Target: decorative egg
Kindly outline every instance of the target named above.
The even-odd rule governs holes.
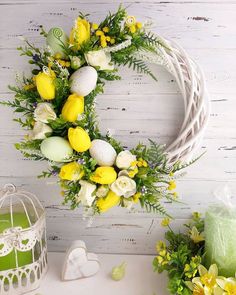
[[[48,159],[52,161],[59,162],[65,162],[71,157],[73,153],[73,149],[72,148],[67,140],[61,137],[56,136],[52,136],[43,140],[40,147],[42,154]]]
[[[67,45],[68,43],[68,38],[64,31],[60,28],[56,27],[52,28],[48,31],[46,42],[48,46],[49,46],[51,50],[53,55],[56,55],[58,52],[61,56],[61,58],[65,58],[66,56],[64,51],[62,47],[63,44]]]
[[[89,150],[91,157],[96,160],[99,166],[113,166],[113,165],[115,162],[117,154],[115,150],[110,143],[107,142],[103,140],[97,139],[96,139],[92,141],[91,146]]]
[[[95,89],[98,77],[97,72],[93,67],[89,66],[85,66],[77,70],[71,75],[70,80],[71,83],[70,88],[71,93],[75,93],[79,95],[80,96],[86,96],[92,91]]]

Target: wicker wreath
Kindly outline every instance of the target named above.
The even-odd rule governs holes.
[[[175,140],[171,144],[167,146],[166,151],[168,154],[169,162],[174,162],[179,160],[184,161],[188,161],[192,158],[194,151],[198,148],[209,117],[209,102],[208,93],[206,88],[204,75],[199,65],[194,62],[188,55],[183,48],[173,41],[168,40],[162,37],[158,36],[163,43],[167,45],[168,49],[165,47],[157,47],[158,54],[153,54],[147,53],[139,54],[143,60],[148,61],[154,64],[161,65],[174,76],[181,92],[184,102],[184,108],[185,116],[180,130]]]
[[[47,160],[50,166],[49,170],[43,172],[41,176],[46,177],[58,175],[61,185],[65,203],[70,203],[73,209],[81,205],[87,209],[92,209],[93,213],[99,213],[104,212],[116,205],[130,208],[134,203],[138,202],[149,211],[166,213],[160,199],[165,198],[169,201],[173,201],[177,198],[175,178],[175,172],[187,166],[186,162],[190,160],[193,152],[199,144],[209,115],[209,103],[203,75],[200,69],[187,55],[181,47],[174,43],[152,33],[148,27],[136,21],[135,17],[127,15],[124,8],[120,7],[117,12],[109,15],[99,25],[90,23],[86,16],[81,15],[77,18],[68,38],[65,32],[60,28],[51,28],[47,34],[42,28],[42,33],[46,38],[48,49],[44,50],[35,47],[27,41],[26,48],[19,47],[20,51],[31,58],[30,63],[37,66],[33,71],[33,78],[23,78],[23,82],[20,87],[10,87],[16,93],[14,102],[4,102],[9,106],[14,107],[16,112],[25,114],[26,120],[16,119],[22,126],[31,129],[25,140],[16,145],[25,157],[35,160]],[[122,144],[108,134],[101,134],[96,120],[95,101],[96,96],[102,92],[106,81],[119,80],[115,66],[126,65],[141,73],[147,74],[156,79],[149,67],[148,63],[157,64],[163,66],[175,77],[184,99],[185,117],[177,138],[166,148],[150,140],[150,146],[140,144],[131,150],[124,150]]]

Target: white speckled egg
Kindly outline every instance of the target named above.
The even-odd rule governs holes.
[[[67,140],[61,137],[56,136],[52,136],[42,141],[40,148],[43,155],[48,159],[52,161],[59,162],[65,162],[71,157],[73,153],[73,149],[72,148]]]
[[[98,77],[97,72],[93,67],[89,66],[86,66],[79,69],[72,74],[70,78],[71,86],[70,84],[70,89],[71,93],[75,93],[79,95],[80,96],[84,96],[88,95],[91,91],[95,89]]]
[[[89,150],[91,157],[96,160],[99,166],[113,166],[114,163],[117,155],[115,150],[110,143],[107,142],[103,140],[97,139],[96,139],[92,141],[91,146]]]
[[[53,55],[57,54],[58,52],[61,56],[61,58],[65,58],[66,56],[61,45],[63,44],[67,45],[68,41],[68,38],[64,31],[60,28],[55,27],[50,29],[47,35],[46,42],[48,46],[49,46],[51,50]]]

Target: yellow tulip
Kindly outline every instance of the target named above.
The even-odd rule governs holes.
[[[75,23],[75,25],[72,29],[70,35],[70,44],[73,45],[75,50],[76,50],[80,49],[80,45],[90,39],[90,26],[89,22],[85,19],[80,19],[82,18],[78,17]]]
[[[102,166],[104,167],[98,167],[89,179],[97,183],[102,184],[109,184],[113,183],[116,179],[117,178],[117,174],[114,168],[112,167]]]
[[[55,87],[54,83],[55,75],[53,71],[53,74],[49,74],[42,72],[40,72],[35,78],[35,79],[37,90],[42,98],[46,100],[51,100],[55,98]]]
[[[59,177],[64,180],[71,180],[73,181],[78,180],[82,178],[84,174],[84,172],[81,165],[76,162],[73,162],[66,164],[62,166],[60,170]]]
[[[84,97],[78,95],[74,93],[75,94],[71,94],[67,99],[62,109],[62,117],[67,121],[71,122],[75,122],[78,118],[78,116],[84,112]]]
[[[118,205],[119,201],[120,201],[120,197],[115,194],[114,192],[110,191],[109,191],[106,197],[102,198],[99,198],[97,202],[97,206],[100,212],[104,212],[117,205]]]
[[[68,138],[71,146],[75,151],[79,152],[83,152],[87,151],[90,147],[91,146],[91,142],[90,138],[88,134],[84,129],[80,127],[75,127],[77,128],[69,128],[68,133]]]

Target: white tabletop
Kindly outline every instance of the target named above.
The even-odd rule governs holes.
[[[28,294],[33,295],[39,294],[44,295],[110,295],[165,295],[169,294],[166,290],[166,284],[167,280],[165,275],[160,275],[152,272],[152,264],[153,256],[135,255],[119,255],[103,254],[98,256],[101,264],[101,270],[94,276],[89,278],[72,281],[63,282],[60,280],[60,276],[64,255],[63,253],[55,253],[51,252],[49,255],[49,270],[42,282],[40,288]],[[122,280],[118,282],[114,281],[110,278],[110,274],[112,267],[118,265],[124,261],[127,262],[126,275]]]

